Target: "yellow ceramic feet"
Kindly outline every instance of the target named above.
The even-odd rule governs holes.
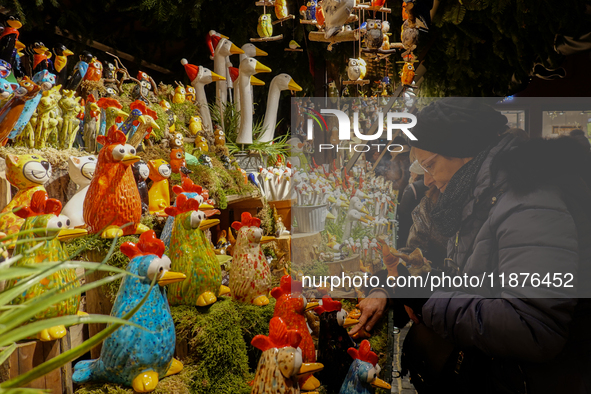
[[[137,376],[132,382],[132,388],[137,392],[143,393],[144,392],[149,392],[153,391],[156,387],[159,381],[158,374],[154,371],[146,371]]]
[[[136,233],[134,234],[141,234],[151,229],[145,225],[141,224],[138,224],[136,227]]]
[[[220,297],[222,295],[229,294],[231,291],[232,290],[228,287],[224,285],[222,285],[221,284],[219,293]]]
[[[173,358],[170,364],[165,376],[169,376],[181,372],[183,368],[183,364],[178,360],[174,358]]]
[[[199,297],[196,303],[198,305],[196,306],[201,306],[201,307],[210,305],[216,302],[218,300],[217,299],[214,293],[210,292],[203,292]]]
[[[306,391],[314,390],[318,388],[321,385],[318,379],[313,376],[310,376],[301,387],[301,390]]]
[[[263,306],[268,305],[270,301],[269,300],[267,296],[263,295],[260,296],[253,300],[253,305],[259,306]]]
[[[103,238],[111,238],[120,237],[124,234],[122,229],[117,226],[108,226],[101,234],[102,239]]]
[[[88,313],[87,313],[83,311],[77,311],[77,316],[83,317],[84,316],[88,316]]]
[[[48,329],[43,330],[37,334],[38,339],[42,341],[50,341],[62,338],[66,335],[67,331],[64,325],[57,325],[59,326],[52,327]]]

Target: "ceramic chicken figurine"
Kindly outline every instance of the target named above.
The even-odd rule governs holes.
[[[201,117],[198,115],[190,117],[189,130],[191,134],[191,135],[196,136],[201,132],[203,131],[203,125]]]
[[[258,18],[257,32],[261,38],[271,37],[273,34],[273,28],[271,18],[271,14],[263,14]]]
[[[21,217],[15,215],[11,211],[20,206],[28,206],[34,193],[40,190],[45,191],[44,184],[52,177],[52,168],[49,162],[45,159],[36,155],[16,155],[8,154],[6,157],[6,177],[10,184],[19,190],[7,206],[0,212],[3,214],[0,218],[0,230],[9,235],[13,234],[19,231],[24,221]]]
[[[140,234],[148,230],[148,227],[140,223],[141,217],[141,200],[130,165],[140,160],[132,146],[125,144],[126,140],[124,134],[113,126],[106,136],[98,136],[97,141],[104,145],[99,154],[95,174],[91,182],[84,204],[84,221],[88,225],[89,233],[95,234],[100,232],[102,237],[107,238],[124,235],[135,234]],[[132,224],[123,228],[118,227],[128,223]]]
[[[172,286],[169,290],[168,295],[169,302],[173,305],[184,304],[188,305],[207,306],[216,302],[219,295],[229,293],[229,288],[221,285],[222,281],[221,269],[212,245],[205,236],[204,230],[219,223],[218,219],[207,219],[205,212],[199,210],[201,202],[194,198],[188,198],[186,194],[180,194],[177,199],[176,206],[166,208],[166,214],[175,217],[170,242],[169,251],[174,269],[186,271],[188,279],[185,283]]]
[[[301,333],[295,330],[288,330],[285,323],[278,317],[273,317],[270,322],[269,329],[269,336],[256,335],[250,343],[263,352],[259,360],[252,387],[251,394],[300,394],[298,378],[303,375],[320,371],[324,366],[319,363],[303,363],[300,349],[298,347],[301,341]]]
[[[81,97],[74,98],[74,93],[76,92],[64,90],[63,93],[62,98],[58,103],[58,105],[62,111],[62,126],[59,134],[58,141],[60,149],[70,149],[73,145],[79,129],[80,121],[77,116],[80,111],[80,103]]]
[[[314,309],[320,320],[317,360],[325,365],[325,369],[317,375],[323,385],[327,386],[328,392],[338,392],[346,376],[351,360],[348,354],[348,348],[355,347],[355,343],[350,337],[346,329],[358,323],[358,320],[349,318],[347,313],[342,307],[341,302],[332,300],[329,296],[324,296],[322,300],[322,305]]]
[[[129,135],[134,132],[132,131],[141,123],[145,123],[145,119],[142,115],[142,109],[147,108],[144,102],[140,100],[137,100],[130,104],[130,113],[123,123],[119,126],[119,130],[123,132],[129,139]]]
[[[71,156],[68,161],[68,173],[72,181],[78,185],[79,191],[70,198],[62,211],[62,213],[70,219],[72,227],[80,227],[85,225],[83,214],[83,206],[90,183],[94,175],[96,169],[97,159],[95,156],[76,157]]]
[[[45,190],[38,190],[33,195],[29,205],[24,207],[17,212],[18,216],[24,220],[22,231],[36,229],[40,231],[20,235],[18,240],[28,242],[18,244],[13,253],[24,255],[13,265],[23,267],[45,262],[59,262],[67,259],[67,254],[62,248],[60,241],[87,234],[85,230],[69,230],[69,218],[60,215],[61,205],[59,200],[49,199]],[[61,293],[80,286],[75,269],[62,269],[46,277],[36,284],[26,290],[12,301],[13,304],[21,304],[46,292],[59,288]],[[74,296],[51,306],[35,315],[34,320],[48,319],[62,316],[78,314],[80,295]],[[59,325],[43,330],[37,334],[37,338],[43,341],[49,341],[61,338],[67,334],[66,328],[62,325]],[[10,289],[19,283],[19,279],[7,280],[6,289]],[[34,253],[26,253],[33,245],[38,245]],[[37,241],[36,238],[49,237],[58,234],[54,238]]]
[[[358,350],[354,348],[349,348],[348,353],[354,360],[350,367],[346,377],[341,387],[339,394],[373,394],[375,391],[374,387],[379,387],[387,390],[391,390],[391,385],[382,380],[377,377],[380,371],[379,365],[377,364],[378,358],[377,354],[371,351],[371,346],[368,340],[363,340]]]
[[[189,85],[188,84],[185,88],[186,92],[186,96],[185,97],[186,101],[193,103],[197,102],[196,101],[196,93],[195,88]]]
[[[155,122],[158,118],[157,113],[146,105],[143,101],[138,100],[132,104],[134,108],[129,107],[132,109],[138,109],[142,112],[143,123],[139,119],[138,122],[137,129],[130,131],[128,138],[128,143],[136,148],[141,144],[144,139],[148,139],[152,132],[153,128],[159,130],[160,126]]]
[[[160,379],[180,372],[183,368],[182,363],[173,358],[176,341],[175,329],[170,310],[163,286],[185,280],[184,274],[171,271],[171,261],[164,253],[165,248],[163,242],[157,239],[152,229],[141,235],[138,243],[127,242],[120,246],[121,252],[131,259],[126,270],[136,276],[127,276],[123,279],[110,316],[122,317],[134,307],[148,294],[146,301],[136,313],[130,318],[130,322],[136,323],[147,330],[129,325],[122,326],[105,340],[99,359],[78,362],[75,366],[72,380],[78,384],[91,381],[110,382],[131,386],[136,392],[150,392],[155,389]],[[150,287],[153,280],[157,281],[158,286]]]
[[[233,252],[233,258],[232,269],[230,275],[230,287],[232,290],[232,295],[235,300],[260,306],[268,305],[269,301],[267,295],[270,289],[270,269],[260,246],[261,242],[265,242],[275,239],[272,237],[267,237],[263,236],[263,232],[260,228],[261,221],[257,218],[252,217],[250,213],[244,212],[241,216],[241,222],[233,222],[231,227],[238,231],[236,243]]]
[[[132,165],[132,170],[137,186],[141,198],[142,214],[143,216],[149,212],[149,197],[147,185],[145,180],[149,177],[150,171],[148,165],[144,161],[140,160]]]
[[[121,110],[122,106],[116,99],[103,97],[96,102],[97,106],[103,110],[101,114],[101,122],[99,130],[97,135],[105,135],[107,131],[109,131],[115,124],[120,122],[124,118],[128,116],[128,114]]]
[[[274,317],[280,317],[289,329],[298,331],[302,338],[299,347],[302,353],[302,361],[305,363],[312,363],[316,362],[316,352],[313,340],[308,329],[305,316],[306,311],[318,306],[318,303],[308,303],[306,299],[302,294],[302,283],[298,281],[292,280],[291,276],[285,274],[280,281],[280,287],[276,287],[271,291],[271,295],[276,299],[276,303],[274,311]],[[302,390],[308,391],[316,389],[321,385],[317,378],[311,376],[303,376],[299,381]]]
[[[53,52],[55,56],[53,62],[54,69],[56,77],[56,84],[60,85],[64,84],[67,78],[67,57],[73,55],[73,52],[68,49],[62,44],[58,42],[53,48]]]
[[[35,98],[42,89],[42,87],[32,82],[26,75],[19,83],[20,87],[16,89],[15,93],[0,110],[0,142],[4,142],[17,123],[23,111],[26,102]]]
[[[149,210],[150,214],[158,214],[164,216],[164,212],[165,208],[170,206],[169,178],[172,172],[171,167],[165,160],[159,159],[155,160],[151,160],[147,163],[150,170],[149,178],[153,181],[153,183],[149,191]]]

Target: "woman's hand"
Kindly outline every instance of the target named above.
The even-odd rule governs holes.
[[[366,331],[371,331],[376,324],[383,317],[387,304],[387,294],[382,291],[374,291],[366,298],[361,301],[358,306],[362,313],[359,319],[359,323],[350,330],[349,334],[352,335],[359,331],[364,327]]]

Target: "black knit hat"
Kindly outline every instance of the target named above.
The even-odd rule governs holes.
[[[432,103],[419,112],[416,126],[411,129],[412,134],[418,139],[409,141],[410,145],[424,150],[446,156],[462,158],[469,157],[474,157],[496,140],[500,134],[506,130],[507,118],[485,103],[485,98],[444,98]]]

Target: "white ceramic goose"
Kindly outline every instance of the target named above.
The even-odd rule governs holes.
[[[216,47],[214,53],[214,72],[219,75],[225,78],[216,81],[216,102],[222,111],[227,101],[227,93],[228,85],[226,81],[226,76],[229,76],[229,68],[230,64],[228,57],[233,54],[242,54],[244,51],[238,47],[229,40],[225,38],[221,38]]]
[[[251,92],[251,76],[261,72],[271,72],[271,69],[263,65],[255,59],[248,57],[241,61],[239,68],[239,76],[238,78],[241,104],[240,127],[236,143],[241,144],[250,144],[254,141],[252,140],[253,126],[253,102]]]
[[[264,134],[258,139],[262,142],[269,142],[273,140],[277,117],[278,105],[281,91],[286,90],[301,91],[302,89],[288,74],[283,73],[274,77],[271,82],[269,88],[265,116],[263,126]]]
[[[83,205],[90,183],[95,171],[97,160],[96,156],[87,156],[83,157],[70,157],[68,160],[68,172],[71,180],[78,185],[79,189],[74,196],[70,199],[62,210],[62,214],[70,218],[70,225],[72,228],[82,226],[85,224],[83,217]]]
[[[269,54],[266,52],[261,50],[251,43],[246,43],[240,48],[245,52],[239,55],[240,62],[248,57],[254,58],[258,56],[266,56]],[[240,106],[239,83],[234,88],[234,102],[236,107],[239,112],[240,110]],[[258,86],[263,86],[265,83],[255,78],[254,81],[251,77],[251,85]]]

